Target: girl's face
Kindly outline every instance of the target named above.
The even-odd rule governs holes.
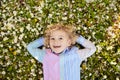
[[[51,48],[53,52],[57,53],[61,53],[63,51],[68,47],[72,44],[71,43],[70,39],[68,35],[65,31],[61,30],[56,30],[52,32],[50,36],[50,48]]]

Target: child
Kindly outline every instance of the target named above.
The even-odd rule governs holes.
[[[96,50],[96,49],[95,45],[88,40],[81,36],[78,37],[75,32],[74,28],[71,26],[69,26],[61,24],[53,24],[55,25],[48,26],[48,27],[45,32],[45,36],[38,39],[28,44],[27,48],[31,55],[36,59],[43,64],[43,68],[44,80],[80,80],[80,66],[81,62],[92,55]],[[80,44],[85,48],[83,49],[79,49],[73,45],[76,43],[76,42]],[[47,48],[43,50],[38,48],[39,47],[44,45]]]

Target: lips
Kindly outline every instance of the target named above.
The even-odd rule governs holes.
[[[62,46],[52,46],[55,48],[60,48]]]

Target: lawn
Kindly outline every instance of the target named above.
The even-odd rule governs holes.
[[[120,80],[120,1],[118,0],[57,0],[59,1],[53,0],[1,0],[0,3],[0,79],[7,80],[38,80],[43,80],[42,68],[42,64],[35,60],[28,52],[26,48],[26,45],[30,42],[38,38],[43,35],[47,25],[54,23],[63,22],[61,23],[67,24],[71,24],[75,26],[77,30],[77,33],[92,41],[93,41],[97,48],[97,49],[96,53],[89,58],[84,61],[80,67],[81,69],[81,80]]]

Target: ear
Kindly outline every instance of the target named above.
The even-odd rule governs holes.
[[[68,46],[71,46],[72,42],[70,38],[68,41]]]

